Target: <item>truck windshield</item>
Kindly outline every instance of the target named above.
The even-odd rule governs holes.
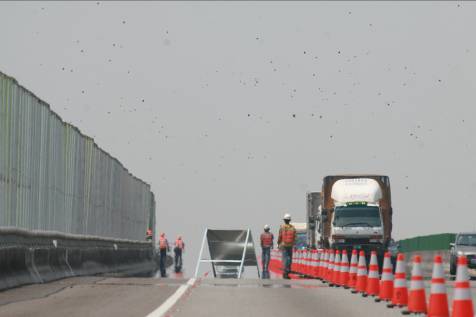
[[[381,222],[379,208],[376,206],[349,206],[343,207],[336,207],[335,210],[334,222],[334,226],[339,227],[381,227]]]
[[[464,234],[463,235],[459,235],[458,238],[457,244],[459,245],[476,246],[476,235]]]

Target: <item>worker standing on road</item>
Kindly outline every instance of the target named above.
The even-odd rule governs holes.
[[[151,228],[147,229],[146,234],[146,241],[152,241],[153,235],[153,233],[151,229],[149,229]]]
[[[175,253],[175,257],[174,261],[175,265],[175,272],[177,273],[181,272],[182,268],[182,254],[185,250],[185,245],[183,241],[181,236],[178,236],[175,242],[174,253]]]
[[[159,252],[160,258],[159,265],[160,269],[161,277],[166,277],[166,262],[167,252],[168,252],[170,248],[167,240],[165,236],[165,233],[161,233],[159,240]]]
[[[291,218],[290,214],[286,213],[283,218],[285,224],[281,226],[279,232],[278,243],[279,247],[282,251],[282,255],[284,263],[283,279],[289,279],[289,275],[291,267],[292,261],[293,249],[296,239],[296,230],[294,226],[290,224]]]
[[[270,252],[273,246],[273,242],[274,238],[273,234],[270,231],[270,227],[266,224],[264,227],[264,232],[261,234],[260,239],[262,251],[262,275],[263,279],[269,279],[269,268],[270,256]]]

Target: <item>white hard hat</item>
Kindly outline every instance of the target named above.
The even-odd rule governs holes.
[[[270,228],[271,227],[267,224],[264,225],[264,230],[269,230]]]
[[[285,220],[291,220],[291,215],[288,213],[286,213],[283,218]]]

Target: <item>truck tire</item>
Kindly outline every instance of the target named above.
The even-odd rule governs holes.
[[[456,271],[457,269],[456,264],[452,261],[450,261],[450,275],[454,276],[455,274],[456,276]]]

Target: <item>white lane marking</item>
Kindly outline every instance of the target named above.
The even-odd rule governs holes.
[[[177,289],[175,293],[170,296],[164,303],[155,310],[146,316],[149,317],[163,317],[177,302],[184,294],[195,282],[195,278],[190,278],[187,283],[182,285]]]

